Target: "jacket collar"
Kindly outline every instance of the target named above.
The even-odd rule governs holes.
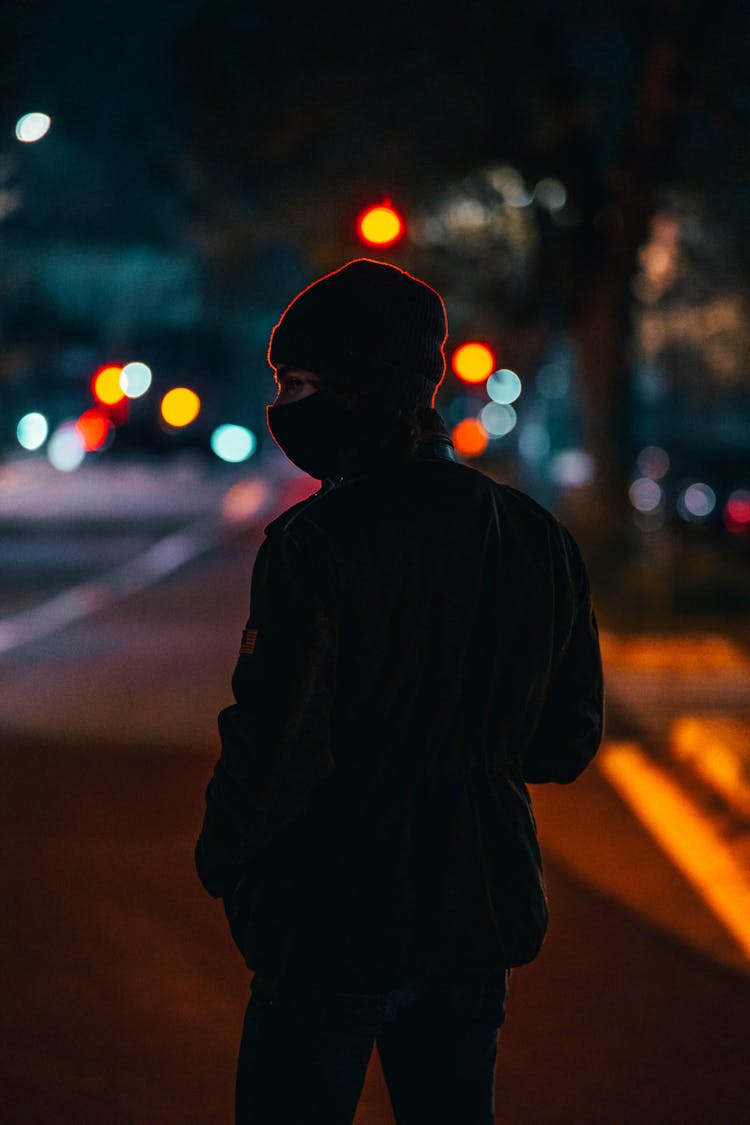
[[[455,449],[450,438],[442,435],[436,435],[421,441],[411,459],[425,460],[436,459],[453,461],[457,460]]]
[[[406,463],[417,460],[421,461],[428,460],[456,461],[457,457],[453,443],[447,435],[436,434],[421,439],[414,453],[406,459]],[[384,463],[380,460],[339,476],[325,478],[321,483],[321,492],[326,492],[340,484],[358,479],[378,471]]]

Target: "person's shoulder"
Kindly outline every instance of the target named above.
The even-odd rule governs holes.
[[[331,481],[322,484],[320,489],[294,504],[274,518],[265,528],[266,539],[292,538],[304,545],[322,537],[338,523],[342,505],[342,488]]]
[[[493,482],[496,488],[500,491],[508,506],[523,514],[528,518],[545,524],[556,529],[562,526],[555,515],[549,510],[527,493],[513,486],[500,482]]]
[[[311,504],[315,501],[319,494],[314,493],[292,505],[276,516],[265,526],[264,530],[266,537],[284,533],[289,530],[295,522]]]

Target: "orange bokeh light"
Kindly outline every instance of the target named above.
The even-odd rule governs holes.
[[[164,421],[169,425],[176,428],[187,426],[197,418],[201,408],[201,402],[199,396],[189,388],[183,387],[175,387],[166,393],[161,402],[161,414]]]
[[[120,378],[123,367],[115,365],[109,365],[99,369],[94,376],[92,382],[92,391],[96,399],[104,405],[114,405],[122,401],[125,396],[120,384]]]
[[[360,238],[369,245],[383,247],[392,245],[401,238],[404,233],[404,223],[400,215],[388,204],[382,204],[368,209],[359,218],[357,227]]]
[[[467,383],[476,384],[484,381],[494,372],[496,365],[496,359],[492,351],[484,344],[477,342],[470,342],[461,346],[452,354],[452,368],[456,375]]]
[[[105,443],[112,425],[105,416],[95,409],[89,409],[80,416],[75,425],[78,435],[86,451],[92,451],[100,449]]]
[[[483,453],[488,444],[489,438],[488,433],[478,420],[474,418],[465,418],[454,427],[451,437],[456,450],[463,457],[475,457]]]

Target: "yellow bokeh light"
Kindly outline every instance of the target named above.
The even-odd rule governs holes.
[[[466,418],[454,427],[451,437],[456,450],[463,457],[475,457],[483,453],[488,444],[488,433],[478,420],[474,418]]]
[[[197,418],[201,408],[200,398],[194,391],[185,387],[175,387],[166,393],[161,402],[161,416],[167,424],[177,428],[187,426]]]
[[[92,385],[93,394],[99,402],[105,405],[115,405],[124,399],[124,393],[120,385],[121,367],[116,365],[109,365],[100,369],[94,377]]]
[[[369,209],[361,216],[358,226],[360,236],[366,242],[371,245],[384,247],[393,244],[403,233],[403,222],[397,212],[387,205],[380,205]]]
[[[467,383],[480,383],[486,380],[493,372],[495,368],[495,357],[490,349],[484,344],[477,342],[471,342],[460,346],[452,355],[452,368],[456,375]]]

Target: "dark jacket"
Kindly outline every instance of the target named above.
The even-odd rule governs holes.
[[[522,965],[538,954],[548,921],[535,821],[525,782],[572,782],[591,761],[601,738],[603,684],[597,632],[584,565],[571,534],[529,497],[457,462],[450,442],[422,444],[416,456],[325,485],[269,524],[254,566],[249,620],[232,683],[236,703],[219,714],[222,750],[206,792],[206,816],[196,848],[196,868],[207,891],[223,899],[233,935],[249,967],[271,977],[316,973],[345,982],[387,986],[416,974]]]

